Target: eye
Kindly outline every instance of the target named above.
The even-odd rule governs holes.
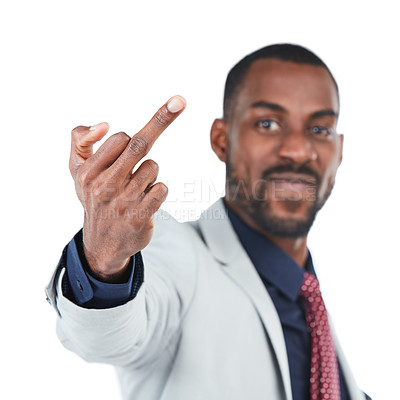
[[[256,126],[261,129],[271,131],[276,131],[280,130],[280,126],[276,121],[272,120],[261,120],[256,123]]]
[[[333,132],[331,128],[329,128],[321,126],[312,126],[310,129],[311,133],[314,135],[322,137],[326,137],[332,135]]]

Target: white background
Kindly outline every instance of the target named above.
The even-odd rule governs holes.
[[[43,289],[65,245],[82,224],[82,213],[68,170],[70,131],[75,125],[109,121],[113,133],[121,130],[134,134],[171,95],[180,94],[187,98],[187,110],[161,137],[149,155],[160,164],[160,179],[169,184],[170,193],[164,208],[181,220],[193,218],[223,193],[224,169],[209,147],[209,129],[214,118],[221,116],[224,79],[229,69],[243,56],[259,47],[277,42],[295,42],[311,48],[330,66],[339,84],[342,104],[340,131],[345,134],[344,161],[338,173],[336,188],[313,228],[310,243],[326,302],[333,316],[339,336],[359,385],[375,399],[399,399],[399,266],[399,120],[400,63],[398,53],[399,28],[394,2],[258,1],[108,1],[1,1],[0,11],[1,181],[1,273],[0,277],[1,337],[1,399],[117,399],[118,387],[112,367],[87,364],[61,347],[55,335],[55,313],[46,303]]]

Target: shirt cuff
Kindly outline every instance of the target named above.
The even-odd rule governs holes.
[[[75,236],[68,245],[66,265],[67,273],[64,277],[62,288],[65,296],[78,305],[87,308],[102,309],[115,307],[123,304],[135,297],[143,281],[143,264],[140,252],[131,258],[129,264],[130,273],[127,282],[123,283],[105,283],[96,279],[88,273],[88,265],[83,250],[82,229]]]

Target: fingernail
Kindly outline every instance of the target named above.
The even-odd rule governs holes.
[[[108,124],[104,122],[100,122],[102,123],[99,123],[90,127],[89,130],[92,131],[96,130],[96,129],[105,124]]]
[[[181,110],[185,107],[186,103],[185,99],[183,97],[179,96],[174,96],[168,101],[167,106],[168,110],[172,113],[175,113]]]
[[[92,131],[96,130],[99,126],[101,123],[100,123],[98,124],[97,124],[93,126],[90,127],[89,130]]]

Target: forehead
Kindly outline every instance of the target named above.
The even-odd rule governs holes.
[[[289,110],[301,108],[304,111],[314,112],[323,109],[331,109],[337,112],[339,107],[338,94],[334,83],[328,71],[323,67],[305,64],[300,64],[288,61],[284,61],[276,59],[262,59],[256,61],[251,65],[238,93],[236,104],[237,108],[247,108],[253,103],[261,100],[278,104]]]

